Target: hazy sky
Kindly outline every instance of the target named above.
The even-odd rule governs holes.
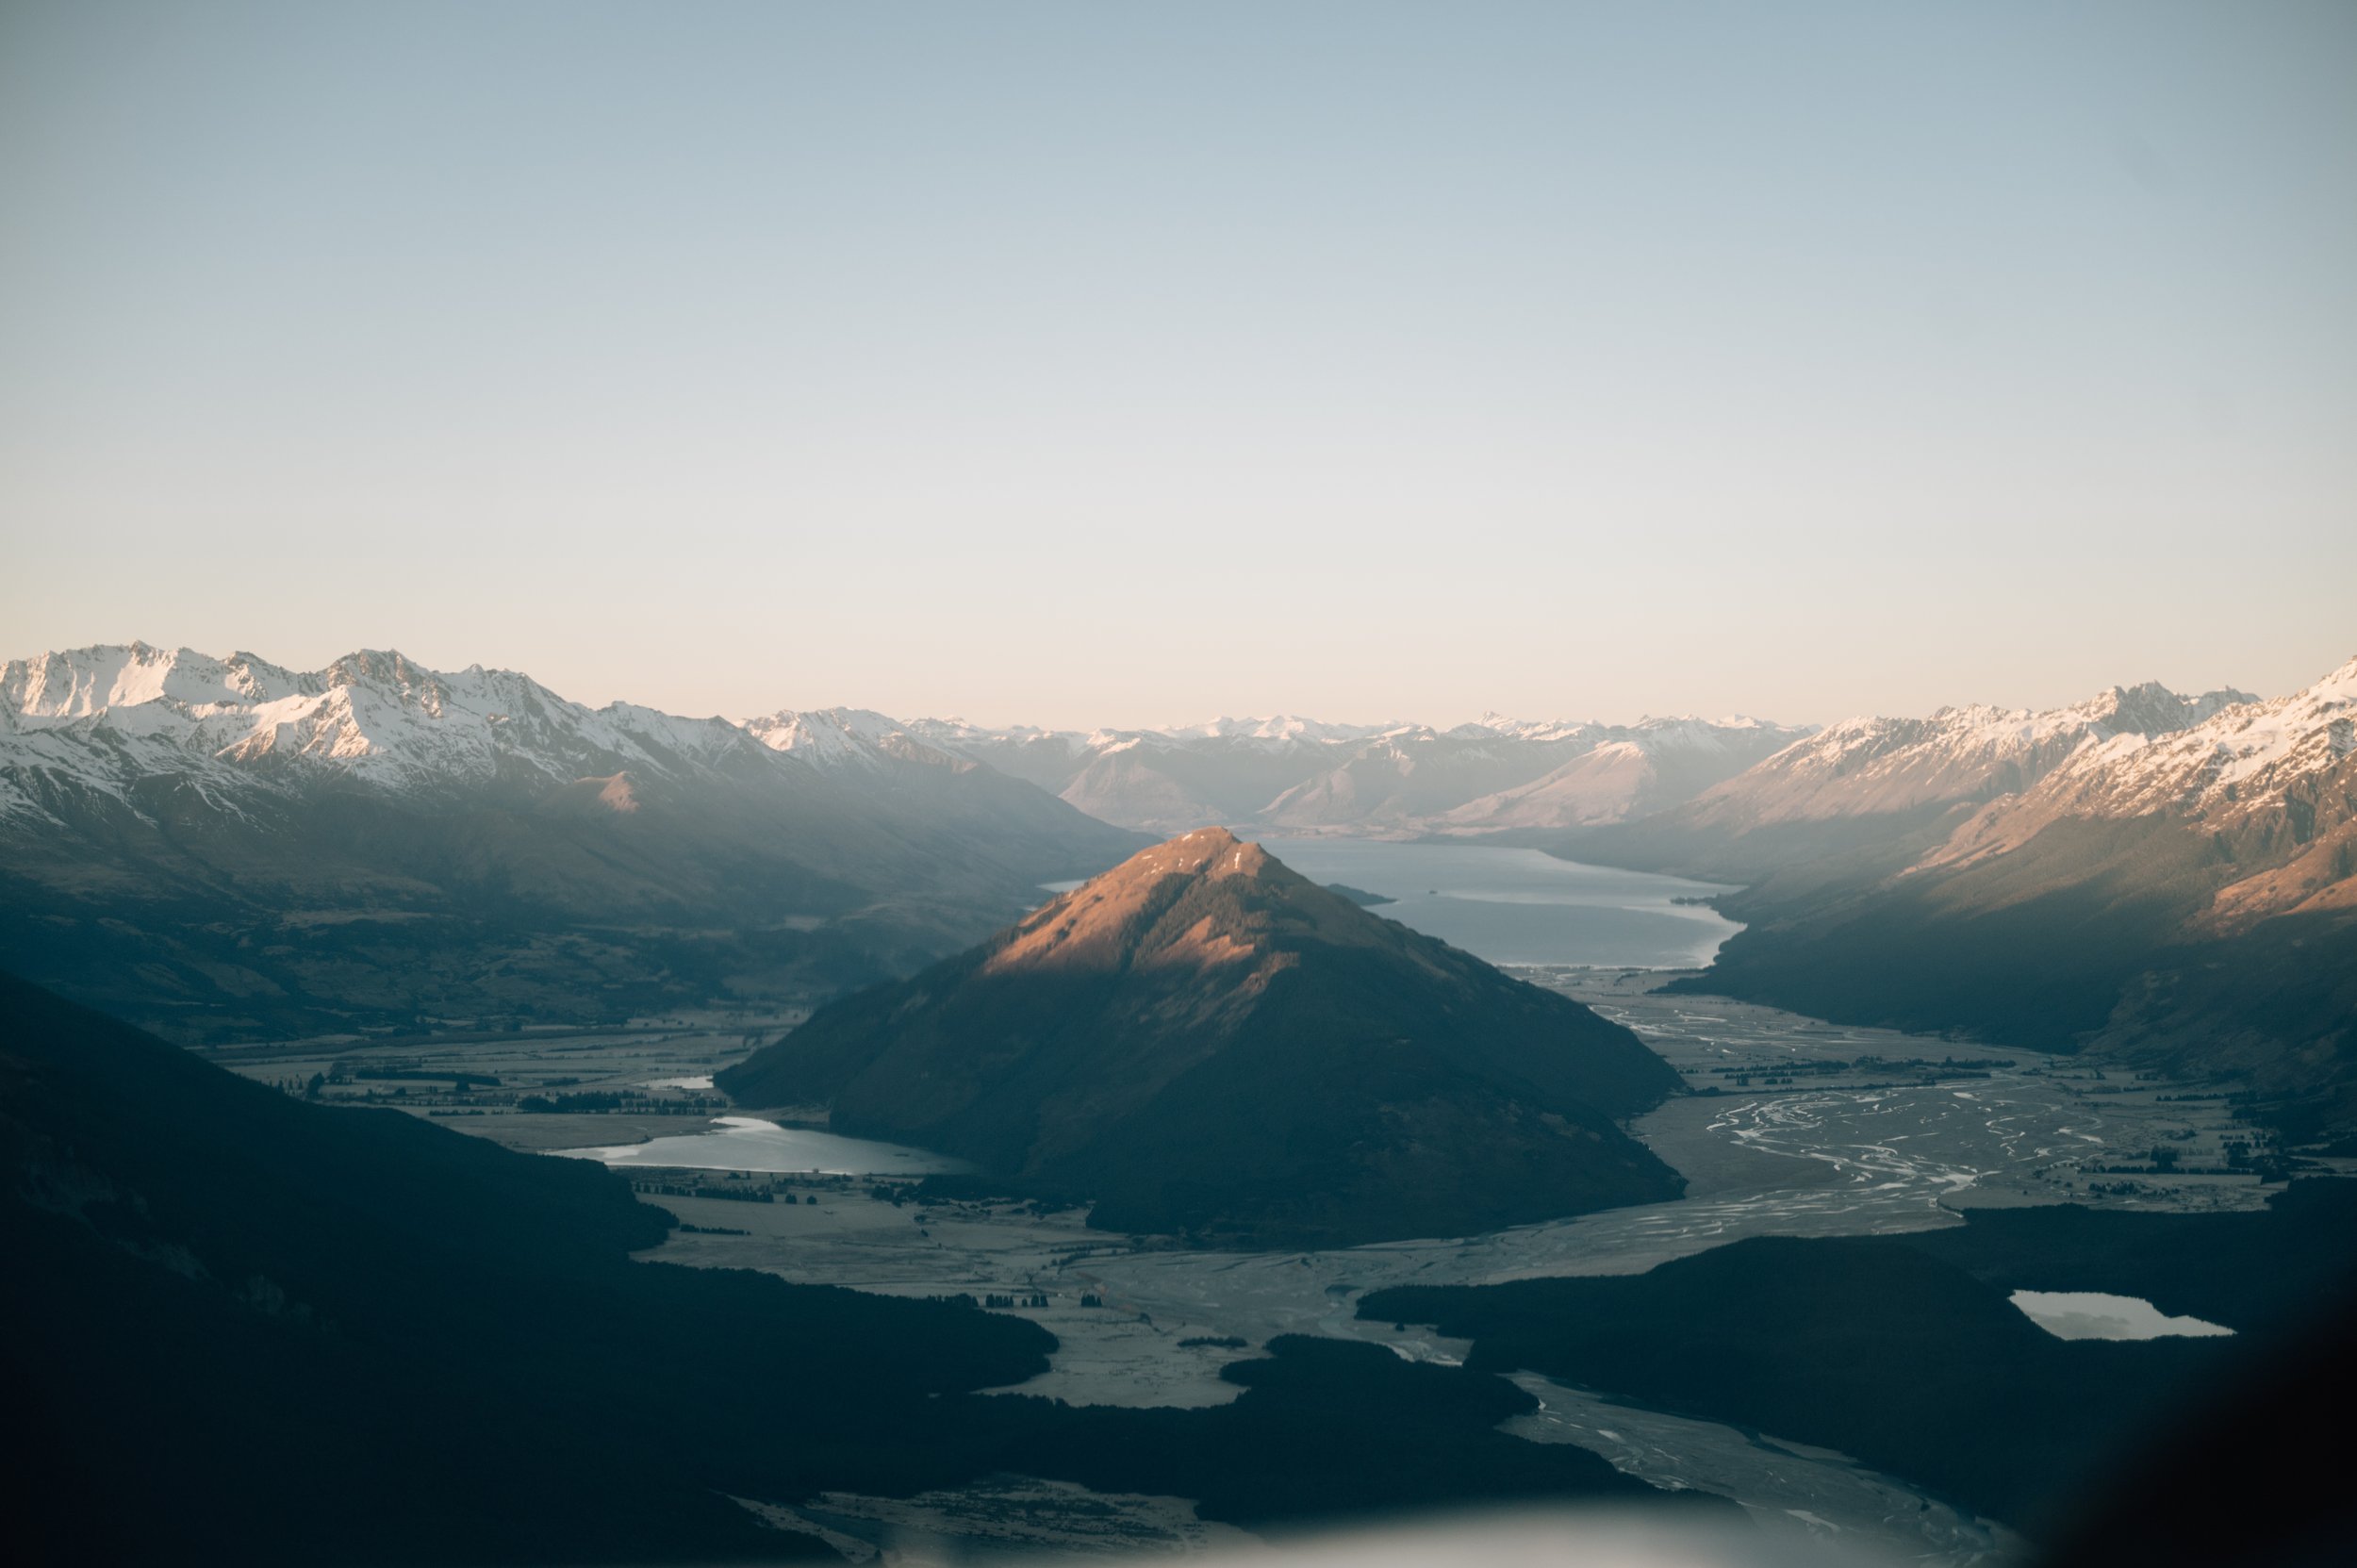
[[[1147,723],[1276,709],[1358,719],[1746,711],[1790,719],[2072,699],[2118,679],[2289,689],[2357,649],[2357,5],[151,5],[0,4],[0,656],[134,636],[312,666],[358,645],[528,669],[569,696],[728,714],[839,702],[997,721]]]

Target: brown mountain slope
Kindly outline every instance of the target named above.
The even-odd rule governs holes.
[[[1680,1179],[1613,1124],[1676,1091],[1676,1075],[1632,1034],[1564,998],[1512,979],[1467,954],[1360,909],[1216,827],[1143,851],[962,956],[826,1008],[788,1037],[720,1076],[720,1085],[742,1104],[832,1104],[836,1130],[939,1148],[973,1160],[1014,1189],[1097,1200],[1093,1222],[1109,1229],[1197,1234],[1277,1246],[1468,1233],[1676,1194]]]

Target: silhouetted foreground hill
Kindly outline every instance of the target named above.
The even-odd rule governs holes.
[[[2261,1213],[2201,1215],[2107,1213],[2071,1207],[1975,1213],[1965,1227],[1893,1237],[1746,1240],[1628,1277],[1529,1280],[1487,1287],[1387,1289],[1362,1298],[1360,1317],[1426,1323],[1475,1342],[1467,1365],[1498,1372],[1523,1367],[1656,1408],[1676,1410],[1838,1450],[2036,1533],[2052,1529],[2188,1400],[2264,1357],[2271,1342],[2306,1315],[2332,1311],[2346,1324],[2357,1255],[2357,1181],[2300,1181]],[[2056,1339],[2006,1299],[2014,1289],[2105,1292],[2144,1296],[2169,1315],[2194,1314],[2238,1330],[2235,1338],[2166,1338],[2136,1342]]]
[[[731,1273],[630,1263],[627,1250],[658,1242],[669,1223],[606,1171],[576,1162],[523,1157],[395,1113],[306,1106],[12,980],[0,979],[0,1157],[6,1167],[6,1350],[15,1423],[37,1440],[48,1477],[13,1512],[86,1541],[85,1560],[228,1555],[280,1560],[604,1560],[777,1552],[781,1544],[692,1472],[699,1427],[739,1428],[749,1408],[823,1443],[862,1409],[916,1416],[928,1395],[1016,1380],[1043,1368],[1052,1337],[1021,1320]]]
[[[1676,1195],[1680,1179],[1614,1124],[1676,1092],[1677,1076],[1632,1034],[1565,998],[1512,979],[1466,953],[1369,913],[1220,829],[1204,829],[1142,852],[955,960],[826,1007],[786,1038],[718,1076],[718,1085],[743,1105],[831,1104],[836,1130],[941,1149],[972,1160],[1014,1189],[1096,1199],[1094,1225],[1277,1246],[1338,1245],[1415,1236],[1461,1234]]]
[[[2098,1485],[2085,1490],[2044,1560],[2049,1568],[2345,1568],[2357,1518],[2349,1494],[2347,1450],[2325,1425],[2357,1403],[2357,1345],[2349,1331],[2349,1297],[2326,1296],[2314,1305],[2293,1332],[2271,1337],[2200,1396],[2140,1434]]]
[[[730,1495],[789,1503],[827,1489],[903,1494],[1005,1471],[1201,1499],[1205,1515],[1246,1524],[1479,1499],[1658,1496],[1582,1449],[1528,1444],[1492,1429],[1527,1397],[1488,1374],[1409,1364],[1376,1345],[1289,1339],[1228,1371],[1248,1392],[1217,1410],[1076,1411],[1047,1400],[964,1394],[1041,1371],[1055,1340],[1031,1322],[976,1310],[629,1260],[670,1223],[599,1166],[516,1154],[396,1113],[303,1104],[12,979],[0,980],[0,1393],[21,1448],[0,1489],[11,1545],[31,1560],[391,1562],[693,1561],[812,1554],[815,1539],[763,1529]]]

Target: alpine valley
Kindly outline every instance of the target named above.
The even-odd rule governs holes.
[[[2307,1137],[2357,1127],[2357,659],[2301,690],[2267,701],[2227,689],[2186,698],[2151,685],[2112,690],[2063,710],[1945,709],[1925,719],[1858,719],[1832,726],[1671,809],[1642,820],[1546,837],[1545,847],[1580,860],[1681,872],[1746,885],[1718,906],[1746,926],[1706,973],[1676,982],[1676,989],[1752,999],[1833,1019],[1948,1032],[2206,1079],[2257,1098],[2284,1130]]]
[[[2260,1391],[2202,1451],[2147,1462],[2243,1476],[2277,1410],[2348,1388],[2339,1331],[2356,1290],[2357,910],[2357,660],[2288,697],[2121,686],[2048,712],[1973,707],[1805,730],[1748,720],[1349,726],[1284,718],[1081,734],[828,709],[733,720],[571,702],[524,675],[358,652],[316,671],[133,644],[40,655],[0,668],[0,1224],[24,1260],[0,1289],[0,1378],[52,1442],[7,1496],[25,1528],[132,1559],[169,1555],[188,1528],[284,1561],[882,1560],[921,1536],[977,1549],[1187,1550],[1394,1509],[1605,1502],[1681,1528],[1733,1520],[1798,1553],[1831,1541],[1951,1568],[2010,1561],[2137,1507],[2115,1478],[2145,1433],[2219,1388]],[[1723,946],[1696,971],[1522,957],[1510,972],[1415,925],[1451,904],[1694,926]],[[2332,1495],[2319,1458],[2287,1484]]]

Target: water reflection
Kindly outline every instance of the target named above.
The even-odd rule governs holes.
[[[717,1117],[709,1131],[655,1138],[645,1143],[550,1151],[561,1156],[597,1160],[609,1166],[643,1166],[754,1172],[912,1176],[970,1171],[971,1165],[947,1156],[880,1142],[846,1137],[810,1129],[789,1128],[750,1116]]]

